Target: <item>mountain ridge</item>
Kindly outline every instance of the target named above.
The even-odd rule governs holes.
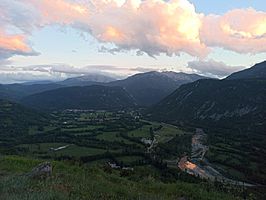
[[[131,94],[132,96],[140,106],[149,106],[157,103],[165,97],[171,93],[181,85],[187,83],[192,82],[199,79],[203,79],[207,78],[194,74],[190,74],[171,72],[162,72],[153,71],[149,72],[136,74],[125,79],[121,80],[111,81],[115,79],[102,75],[89,75],[71,78],[60,82],[56,82],[44,84],[18,84],[0,85],[0,98],[6,99],[19,102],[19,101],[27,96],[48,91],[55,90],[60,88],[76,86],[90,86],[94,85],[111,86],[116,86],[124,88],[127,92]]]
[[[262,79],[266,79],[266,61],[263,61],[263,62],[255,64],[255,65],[251,67],[238,72],[236,72],[227,77],[226,80],[243,79],[252,79],[257,78]]]
[[[136,106],[134,99],[123,89],[119,87],[112,87],[106,86],[95,85],[91,86],[77,86],[61,88],[40,93],[36,94],[23,98],[21,102],[25,105],[31,107],[38,109],[45,110],[51,110],[74,109],[89,109],[100,110],[121,109],[127,107],[131,107]]]
[[[190,82],[200,79],[205,79],[206,77],[192,75],[183,73],[169,72],[162,72],[153,71],[149,72],[136,74],[127,78],[123,80],[119,80],[114,82],[110,82],[109,85],[114,86],[119,86],[125,88],[136,100],[139,105],[145,106],[149,106],[157,103],[165,97],[170,94],[181,85]]]
[[[68,86],[87,86],[97,84],[106,83],[114,81],[116,81],[116,79],[109,76],[107,76],[100,74],[87,74],[87,75],[70,78],[67,79],[57,83]]]

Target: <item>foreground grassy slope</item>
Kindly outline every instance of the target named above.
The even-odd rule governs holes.
[[[232,195],[226,194],[205,183],[197,184],[178,182],[166,184],[156,180],[152,175],[137,181],[123,176],[117,171],[104,170],[104,168],[94,166],[88,167],[81,167],[73,164],[69,164],[61,162],[53,162],[53,174],[51,178],[44,180],[31,179],[23,175],[28,172],[41,161],[20,157],[6,156],[0,158],[0,199],[4,200],[17,199],[23,200],[38,199],[38,200],[45,199],[103,199],[177,199],[183,197],[190,200],[230,200],[241,199]],[[133,173],[138,173],[134,171]]]

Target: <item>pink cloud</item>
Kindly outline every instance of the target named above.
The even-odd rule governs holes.
[[[101,41],[114,43],[123,49],[137,49],[147,53],[150,55],[157,55],[161,53],[165,53],[168,55],[178,54],[181,52],[185,52],[194,56],[203,56],[207,54],[207,47],[199,40],[199,30],[201,26],[201,19],[202,15],[196,13],[193,5],[185,0],[174,0],[167,2],[160,0],[149,0],[137,3],[132,0],[119,5],[118,3],[100,1],[101,3],[96,3],[96,11],[92,13],[88,22],[94,36]]]
[[[37,0],[24,0],[22,1],[26,2],[24,3],[34,7],[34,9],[37,9],[41,17],[41,21],[40,22],[42,25],[53,24],[69,25],[74,23],[75,22],[83,22],[88,19],[88,7],[82,4],[64,0],[41,0],[43,1]]]
[[[5,49],[11,51],[31,52],[31,48],[26,44],[25,40],[25,36],[21,35],[7,35],[3,33],[0,32],[0,47],[1,49]]]
[[[151,56],[155,56],[164,53],[170,56],[179,54],[182,52],[198,57],[203,58],[212,50],[212,47],[219,47],[241,53],[258,53],[266,51],[266,13],[257,11],[253,9],[235,9],[221,16],[215,15],[204,15],[196,12],[194,5],[187,0],[172,0],[168,1],[160,0],[79,0],[26,0],[16,1],[2,0],[0,3],[0,26],[2,31],[0,37],[0,55],[6,48],[10,56],[15,55],[17,51],[26,52],[32,51],[30,46],[27,43],[27,37],[35,30],[47,25],[55,25],[70,26],[79,30],[90,34],[96,38],[99,42],[106,43],[111,43],[116,45],[116,51],[123,50],[136,50],[140,54],[144,52]],[[18,31],[12,34],[7,31],[11,28]],[[9,52],[14,50],[14,54]]]
[[[208,46],[215,47],[220,47],[234,51],[240,53],[258,53],[266,51],[266,12],[260,12],[250,8],[251,9],[238,9],[230,11],[223,16],[209,15],[203,18],[203,23],[202,27],[200,31],[201,35],[201,41]]]

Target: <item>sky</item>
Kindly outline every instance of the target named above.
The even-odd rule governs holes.
[[[179,72],[194,73],[217,78],[222,78],[236,71],[242,70],[266,59],[266,3],[262,0],[167,0],[54,0],[0,0],[0,83],[9,83],[40,80],[61,80],[69,77],[78,76],[90,73],[99,73],[122,78],[132,74],[156,70],[161,71],[169,70]]]

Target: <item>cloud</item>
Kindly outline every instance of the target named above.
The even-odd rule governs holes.
[[[8,35],[2,32],[0,32],[0,61],[10,57],[13,55],[22,55],[27,56],[34,55],[38,55],[38,53],[37,53],[31,49],[32,48],[28,46],[26,42],[25,36],[21,35]]]
[[[207,76],[217,78],[222,78],[231,74],[234,72],[241,70],[245,67],[241,66],[229,66],[222,62],[218,62],[213,60],[208,60],[210,61],[194,61],[188,62],[188,68],[192,69],[194,72]]]
[[[258,53],[266,51],[266,43],[266,13],[257,11],[251,8],[247,9],[236,9],[229,11],[223,15],[204,15],[195,11],[195,7],[187,0],[172,0],[168,1],[160,0],[148,0],[144,1],[138,0],[90,0],[84,1],[78,0],[74,1],[58,0],[53,1],[49,0],[38,1],[34,0],[23,0],[40,13],[40,26],[55,24],[71,26],[92,35],[102,43],[112,43],[117,47],[109,49],[101,48],[100,50],[114,53],[125,50],[137,50],[137,52],[144,52],[151,56],[155,56],[164,53],[170,56],[185,52],[193,56],[203,58],[211,51],[210,47],[219,47],[241,53]]]
[[[49,80],[53,81],[54,80],[59,80],[63,78],[61,77],[59,77],[56,79],[48,74],[40,74],[36,73],[34,74],[30,72],[25,72],[17,71],[13,73],[5,73],[1,72],[0,75],[0,84],[3,83],[5,84],[20,83],[31,81],[36,81]]]
[[[135,72],[146,73],[144,72],[157,71],[158,69],[159,68],[148,67],[137,67],[130,69]]]
[[[206,46],[200,42],[199,35],[199,31],[201,24],[201,19],[202,15],[195,12],[195,8],[192,4],[185,0],[174,0],[166,2],[162,0],[156,0],[136,1],[130,0],[122,4],[115,3],[115,1],[98,1],[95,3],[96,11],[91,13],[88,23],[91,30],[91,34],[100,41],[115,44],[119,49],[130,50],[132,49],[139,50],[146,53],[151,56],[158,55],[161,53],[165,53],[168,55],[177,55],[182,51],[194,56],[205,56],[208,51]]]
[[[75,67],[70,65],[64,64],[52,64],[50,65],[35,65],[22,67],[7,65],[3,65],[0,69],[0,83],[9,83],[20,82],[42,80],[47,80],[58,81],[63,80],[67,78],[85,75],[88,74],[101,74],[105,75],[119,79],[124,78],[128,75],[139,72],[137,69],[135,70],[128,68],[119,67],[115,66],[101,65],[92,65],[81,67]]]
[[[266,13],[257,11],[251,8],[247,9],[236,9],[229,11],[223,15],[205,15],[201,13],[197,13],[194,5],[187,0],[144,0],[44,0],[40,1],[36,0],[22,0],[18,1],[0,0],[0,59],[7,59],[15,55],[37,55],[29,43],[29,39],[34,30],[51,25],[68,26],[77,29],[83,33],[88,33],[102,43],[112,43],[115,47],[110,49],[103,47],[99,48],[100,51],[115,53],[121,51],[136,50],[138,56],[145,53],[153,57],[163,53],[169,56],[178,55],[183,52],[203,59],[212,49],[212,47],[219,47],[241,53],[258,53],[266,51]]]
[[[28,40],[29,35],[38,23],[38,13],[28,6],[23,3],[23,1],[15,1],[1,0],[0,3],[0,62],[5,62],[2,60],[6,60],[14,55],[25,55],[23,56],[39,55],[30,47]]]
[[[82,23],[85,18],[85,14],[87,14],[87,8],[75,3],[68,2],[64,0],[53,0],[55,1],[47,0],[38,1],[36,0],[25,0],[15,1],[5,0],[1,0],[0,3],[0,61],[5,60],[15,55],[19,55],[30,56],[38,55],[40,54],[33,50],[29,44],[29,38],[33,31],[48,25],[58,24],[61,25],[70,25],[74,26],[79,23]]]
[[[36,0],[21,0],[30,7],[38,11],[40,18],[39,25],[42,26],[53,24],[67,25],[71,25],[75,26],[76,23],[84,23],[88,20],[89,12],[89,8],[81,3],[77,3],[72,1],[62,0],[40,0],[42,1]]]
[[[21,67],[21,70],[27,71],[38,72],[54,74],[55,73],[61,73],[66,75],[64,76],[76,76],[89,74],[93,73],[97,73],[104,74],[112,76],[117,76],[117,74],[124,76],[130,75],[135,73],[144,72],[155,70],[157,70],[155,68],[135,67],[134,68],[130,67],[123,67],[108,65],[89,65],[81,67],[77,67],[65,64],[54,64],[50,65],[35,65],[23,67]],[[6,69],[14,69],[16,68],[11,68],[7,65]]]
[[[70,65],[64,64],[53,64],[51,65],[36,65],[23,67],[24,70],[28,70],[32,71],[52,73],[63,73],[67,75],[80,75],[94,73],[100,73],[108,71],[113,71],[111,72],[118,71],[122,71],[120,70],[125,68],[120,68],[115,66],[107,65],[91,65],[80,67],[75,67]]]
[[[238,9],[232,10],[228,12],[222,16],[210,15],[203,18],[202,26],[200,30],[201,40],[204,43],[208,46],[213,47],[220,47],[240,53],[252,53],[254,54],[262,52],[266,52],[266,13],[257,11],[251,8],[247,9]]]
[[[125,78],[130,75],[151,71],[155,71],[159,68],[145,67],[123,67],[108,65],[90,65],[81,67],[77,67],[65,64],[53,64],[49,65],[34,65],[21,67],[9,65],[3,65],[0,69],[0,83],[9,83],[30,81],[43,80],[59,81],[67,78],[80,76],[88,74],[100,74],[112,77],[117,79],[121,79]]]
[[[186,52],[194,56],[204,56],[207,52],[206,46],[199,41],[199,29],[201,25],[201,14],[197,14],[193,5],[186,0],[174,0],[167,2],[160,0],[148,0],[144,1],[138,0],[129,0],[125,1],[113,0],[70,1],[64,0],[44,0],[40,1],[34,0],[24,0],[12,2],[4,0],[0,4],[0,9],[3,10],[7,7],[6,11],[2,13],[1,20],[6,23],[0,26],[13,26],[21,32],[31,34],[33,30],[49,25],[55,24],[65,26],[70,26],[92,35],[98,40],[103,43],[114,43],[117,47],[109,51],[112,53],[122,50],[140,50],[137,52],[144,52],[151,56],[158,55],[163,52],[169,55],[179,54],[181,52]]]
[[[42,65],[44,66],[32,66],[20,67],[8,65],[2,65],[0,69],[0,83],[6,83],[4,84],[12,83],[16,83],[28,81],[47,80],[54,80],[52,81],[58,80],[62,80],[68,77],[68,73],[58,72],[61,70],[52,70],[53,67],[46,65],[48,66]]]

